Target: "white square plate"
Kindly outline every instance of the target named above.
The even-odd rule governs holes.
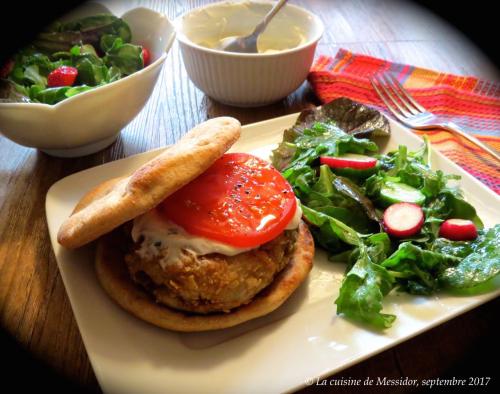
[[[343,277],[344,265],[328,262],[323,251],[317,250],[313,269],[308,279],[281,308],[269,315],[230,329],[192,334],[169,332],[140,321],[117,306],[100,287],[94,272],[93,258],[94,246],[90,245],[75,251],[68,251],[58,245],[56,235],[59,227],[85,192],[102,181],[129,173],[157,154],[156,150],[109,163],[74,174],[59,181],[50,188],[46,200],[46,211],[51,240],[60,271],[91,363],[103,391],[109,393],[212,392],[216,393],[243,392],[280,392],[298,389],[313,378],[327,376],[350,366],[471,309],[497,296],[500,291],[471,297],[459,297],[441,294],[429,297],[418,297],[392,292],[384,301],[384,312],[398,315],[394,325],[382,334],[370,331],[337,316],[334,303]],[[439,153],[433,151],[433,167],[462,176],[461,185],[467,198],[475,207],[488,228],[500,221],[500,197]],[[245,126],[241,138],[231,150],[251,152],[268,160],[270,152],[282,138],[283,130],[295,123],[298,113]],[[392,135],[383,151],[395,149],[401,143],[415,150],[422,142],[410,131],[391,121]]]

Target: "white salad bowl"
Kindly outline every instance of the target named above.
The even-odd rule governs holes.
[[[225,104],[242,107],[253,107],[273,103],[287,96],[299,87],[306,79],[313,60],[316,47],[323,33],[323,24],[319,18],[303,8],[289,4],[285,5],[274,18],[259,38],[258,44],[270,43],[285,49],[269,53],[246,54],[220,51],[206,46],[214,46],[217,41],[226,37],[249,34],[271,7],[271,2],[254,1],[232,2],[225,1],[194,9],[176,19],[175,24],[179,43],[187,73],[194,84],[208,96]]]
[[[147,67],[119,80],[73,96],[53,105],[38,103],[0,103],[0,132],[6,137],[19,144],[39,149],[50,155],[61,157],[76,157],[90,154],[103,149],[113,143],[119,135],[121,129],[134,119],[150,97],[175,35],[173,24],[164,15],[145,8],[134,8],[120,17],[130,25],[132,33],[132,43],[146,46],[151,54],[151,62]],[[106,12],[111,13],[108,9],[98,3],[88,3],[64,19],[69,19]]]

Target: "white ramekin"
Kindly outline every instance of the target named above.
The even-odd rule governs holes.
[[[193,38],[205,34],[214,34],[223,25],[232,35],[249,33],[271,6],[271,2],[256,1],[230,2],[225,1],[192,10],[176,19],[175,24],[185,67],[190,78],[197,87],[212,98],[225,104],[242,107],[253,107],[273,103],[287,96],[299,87],[306,78],[313,61],[315,50],[324,30],[321,20],[309,11],[294,5],[288,4],[280,11],[269,25],[264,34],[289,34],[291,28],[298,27],[305,33],[306,39],[302,45],[275,53],[241,54],[210,49],[193,42]]]

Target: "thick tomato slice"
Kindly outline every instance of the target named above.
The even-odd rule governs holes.
[[[163,201],[158,208],[167,218],[183,228],[191,234],[200,236],[238,247],[255,247],[276,238],[285,228],[294,216],[296,208],[296,200],[291,186],[275,168],[260,158],[244,153],[228,153],[217,160],[207,171]]]

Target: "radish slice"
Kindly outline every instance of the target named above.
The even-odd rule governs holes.
[[[425,217],[422,209],[418,204],[402,202],[403,203],[397,203],[390,206],[386,209],[383,216],[383,220],[387,233],[395,237],[401,238],[411,236],[419,232],[423,225]]]
[[[354,154],[347,154],[341,157],[330,157],[324,156],[320,157],[320,163],[325,164],[333,168],[348,168],[357,169],[361,170],[374,168],[377,164],[377,159],[367,156],[360,155]]]
[[[474,240],[478,235],[476,226],[473,222],[469,220],[459,219],[448,219],[441,224],[439,232],[439,236],[452,240],[457,241]]]

